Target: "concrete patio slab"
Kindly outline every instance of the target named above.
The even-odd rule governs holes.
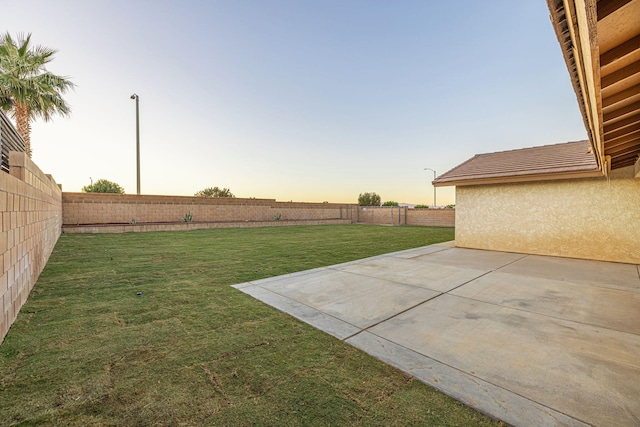
[[[262,287],[267,290],[286,297],[312,308],[319,310],[336,318],[361,328],[366,328],[438,295],[435,291],[379,279],[333,270],[325,270],[301,276],[285,278],[281,280],[264,283]]]
[[[454,295],[507,307],[514,308],[614,330],[640,335],[639,311],[640,307],[640,291],[625,289],[614,289],[597,285],[581,284],[499,272],[495,272],[487,277],[482,277],[463,287],[450,292]]]
[[[593,425],[640,426],[640,279],[639,266],[456,248],[449,243],[410,250],[239,285],[235,287],[365,351],[487,414],[517,426]]]
[[[412,258],[399,258],[385,257],[372,260],[355,263],[342,267],[338,267],[338,270],[360,275],[392,281],[442,292],[449,291],[463,284],[479,277],[491,271],[490,269],[450,266],[426,262]]]
[[[391,254],[386,254],[398,258],[414,258],[421,255],[425,255],[444,250],[454,247],[453,243],[449,242],[444,243],[431,245],[404,251],[398,252]]]
[[[451,248],[447,250],[439,251],[418,257],[416,257],[427,262],[449,265],[468,267],[474,267],[492,269],[498,269],[512,263],[525,257],[527,255],[513,253],[489,251],[461,248]]]
[[[502,421],[515,425],[537,426],[541,427],[562,426],[578,426],[583,427],[589,425],[566,415],[478,378],[465,372],[429,358],[407,348],[365,331],[345,341],[346,342],[424,382],[434,387],[445,391],[449,395],[468,405],[485,412],[487,408],[499,407]],[[496,414],[484,412],[494,416]]]
[[[530,255],[515,262],[509,266],[505,266],[501,271],[505,273],[513,273],[576,283],[595,284],[599,286],[606,286],[636,289],[640,289],[640,272],[637,265],[554,257]]]
[[[358,333],[361,329],[346,322],[324,313],[323,312],[299,303],[258,286],[257,287],[249,283],[244,286],[238,286],[237,288],[259,300],[293,316],[339,339],[343,340]]]
[[[619,425],[619,414],[640,414],[640,402],[630,396],[640,396],[640,337],[518,310],[449,295],[443,295],[438,298],[371,328],[369,332],[455,368],[579,420],[603,426]]]

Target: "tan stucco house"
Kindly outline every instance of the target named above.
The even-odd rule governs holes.
[[[640,264],[640,0],[547,0],[552,22],[563,53],[588,134],[589,140],[477,155],[435,179],[434,186],[456,186],[456,245],[462,247],[558,256]]]

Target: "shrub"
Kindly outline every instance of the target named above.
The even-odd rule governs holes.
[[[105,179],[100,179],[96,181],[96,182],[82,188],[83,193],[84,192],[108,193],[125,194],[124,189],[118,184]]]
[[[397,206],[399,205],[398,202],[392,201],[387,201],[383,203],[382,206]]]
[[[420,205],[416,205],[415,204],[414,209],[429,209],[429,206],[428,205],[418,204]]]
[[[365,192],[367,193],[361,193],[358,198],[358,204],[361,206],[380,206],[381,202],[381,197],[377,194],[374,192],[368,193],[370,192]]]
[[[214,187],[209,187],[202,190],[193,195],[199,197],[212,198],[234,198],[235,196],[230,190],[229,188],[220,188],[216,186]]]

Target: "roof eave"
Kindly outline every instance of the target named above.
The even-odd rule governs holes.
[[[505,184],[529,182],[574,179],[603,177],[603,175],[600,169],[593,169],[589,170],[585,170],[566,172],[551,173],[545,174],[536,174],[512,176],[473,178],[468,178],[456,180],[455,179],[444,181],[433,181],[432,184],[436,187],[459,186],[483,185],[492,184]]]
[[[590,142],[596,154],[596,158],[601,174],[607,174],[607,160],[604,153],[602,109],[601,105],[599,52],[597,40],[597,0],[547,0],[551,21],[563,54],[570,76],[571,80],[589,137]]]

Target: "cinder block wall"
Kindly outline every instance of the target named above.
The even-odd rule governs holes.
[[[453,227],[455,226],[455,219],[456,213],[455,209],[408,209],[407,214],[407,225],[428,226]]]
[[[130,195],[88,193],[66,193],[62,195],[64,225],[129,224],[135,220],[135,224],[181,222],[187,213],[191,213],[193,222],[225,222],[272,221],[278,214],[281,221],[312,220],[351,220],[355,215],[355,206],[347,204],[277,202],[273,199],[207,198],[175,196]]]
[[[358,213],[357,222],[367,224],[392,225],[405,225],[407,208],[405,207],[377,206],[362,206],[358,208]]]
[[[386,225],[407,225],[428,226],[455,227],[455,209],[409,209],[406,207],[382,207],[359,207],[357,221],[360,223]]]
[[[2,271],[0,286],[0,305],[2,317],[0,319],[0,343],[3,340],[43,269],[61,233],[62,217],[62,192],[51,176],[44,174],[24,153],[10,152],[10,174],[0,172],[0,214],[2,218],[2,231],[0,235],[0,264]]]

